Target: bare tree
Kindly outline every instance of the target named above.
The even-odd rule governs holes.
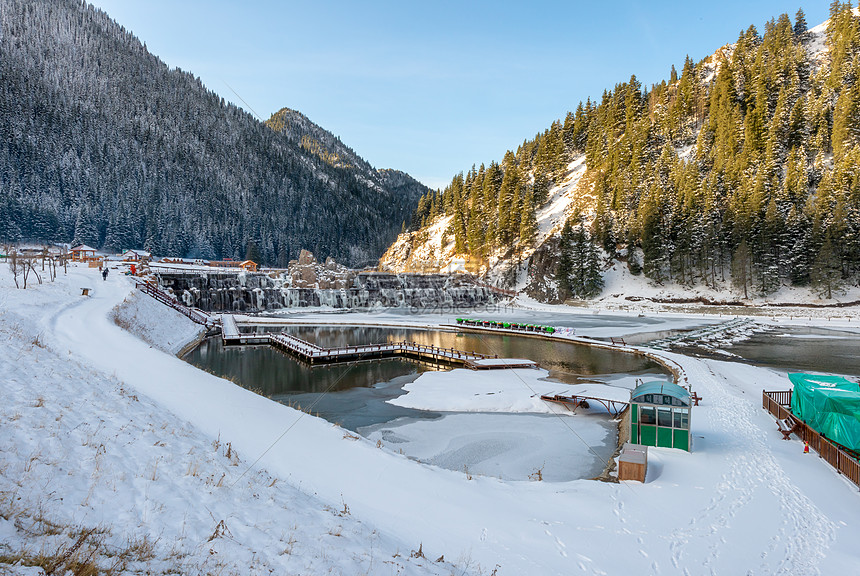
[[[7,260],[15,282],[16,288],[20,288],[18,278],[22,271],[20,266],[19,259],[19,255],[16,249],[12,248],[7,251]]]
[[[27,277],[31,271],[35,275],[38,282],[38,284],[42,284],[42,279],[37,269],[36,263],[37,265],[38,256],[30,255],[23,259],[25,265],[24,280],[24,286],[26,290]]]
[[[36,262],[38,258],[37,256],[21,254],[16,249],[9,254],[8,259],[9,265],[17,288],[21,288],[26,289],[30,274],[33,273],[40,284],[42,283],[42,279],[37,270]],[[19,276],[23,282],[19,283]]]

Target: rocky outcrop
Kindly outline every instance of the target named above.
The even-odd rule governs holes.
[[[330,258],[323,264],[318,263],[310,252],[302,251],[298,261],[293,261],[286,271],[272,274],[213,270],[188,272],[168,271],[154,272],[158,283],[187,305],[214,312],[255,312],[307,307],[328,307],[340,309],[364,309],[378,307],[389,307],[419,309],[469,309],[494,302],[496,297],[489,288],[478,283],[476,277],[466,274],[399,274],[352,270],[339,265]]]
[[[541,302],[554,304],[561,303],[558,294],[557,282],[555,278],[558,266],[558,258],[560,242],[560,238],[556,236],[550,238],[533,253],[528,264],[528,282],[523,291],[530,297]]]

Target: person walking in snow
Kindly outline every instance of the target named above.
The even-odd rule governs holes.
[[[108,270],[107,266],[105,266],[102,272],[103,279],[105,282],[108,275],[109,270]]]

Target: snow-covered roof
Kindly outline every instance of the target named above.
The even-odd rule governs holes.
[[[97,250],[94,248],[84,244],[81,244],[71,248],[72,253],[73,252],[83,252],[85,251],[90,252],[94,252]]]

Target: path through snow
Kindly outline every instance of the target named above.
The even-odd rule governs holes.
[[[443,555],[462,569],[489,574],[851,574],[857,568],[856,542],[860,538],[860,497],[854,488],[814,456],[803,455],[799,441],[783,442],[771,418],[760,408],[760,389],[787,388],[785,376],[764,369],[659,352],[684,368],[691,384],[705,398],[700,408],[693,409],[694,453],[655,448],[650,451],[647,483],[608,484],[584,480],[558,483],[500,480],[466,475],[419,463],[195,369],[113,325],[107,317],[132,289],[123,277],[98,282],[93,298],[79,297],[82,283],[92,284],[95,272],[76,268],[54,285],[8,293],[8,276],[0,276],[6,290],[1,319],[6,339],[16,342],[15,353],[1,355],[3,397],[13,399],[2,409],[4,444],[15,449],[0,451],[0,473],[5,485],[24,483],[26,455],[32,446],[48,445],[64,435],[63,422],[78,421],[110,449],[111,473],[125,478],[104,482],[104,521],[129,530],[144,516],[151,534],[173,538],[178,526],[193,524],[193,538],[204,541],[217,526],[199,507],[210,508],[215,519],[227,518],[231,536],[224,540],[223,557],[239,563],[250,554],[262,564],[305,573],[357,573],[383,556],[395,564],[375,563],[371,573],[446,573],[455,569],[446,565],[403,558],[420,546],[429,559]],[[68,476],[65,471],[64,454],[53,455],[42,469],[43,483],[26,483],[33,498],[51,502],[60,491],[76,495],[56,510],[67,510],[74,520],[89,487],[95,452],[88,456],[65,444],[53,449],[81,460],[81,471]],[[221,461],[222,487],[193,488],[200,481],[183,477],[180,468],[189,462],[180,458],[194,447],[195,454],[219,440],[241,456],[236,466],[214,451],[207,460]],[[273,555],[275,527],[307,519],[309,528],[296,525],[300,541],[320,540],[303,568]],[[34,413],[26,391],[36,381],[48,402],[56,402],[57,425],[45,419],[42,427],[15,423]],[[28,324],[46,348],[27,348],[13,324]],[[17,363],[29,367],[9,379],[9,367]],[[140,449],[121,449],[111,435]],[[276,480],[277,494],[266,490],[266,479]],[[120,391],[139,397],[137,404],[123,400]],[[162,475],[151,472],[163,452]],[[80,368],[58,369],[68,359]],[[167,437],[166,446],[143,446]],[[125,504],[113,508],[112,492]],[[332,535],[339,525],[346,536]],[[52,386],[58,375],[64,386]],[[161,481],[145,481],[148,473]]]

